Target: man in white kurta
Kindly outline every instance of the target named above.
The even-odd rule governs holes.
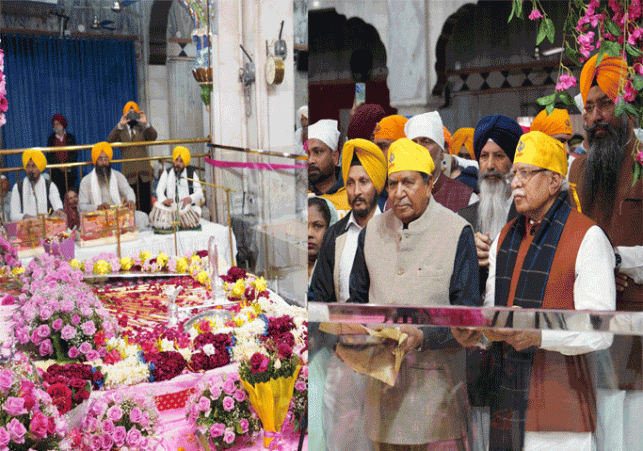
[[[173,152],[173,168],[162,171],[156,190],[157,201],[168,207],[170,207],[178,201],[180,209],[191,204],[200,217],[201,211],[200,202],[204,197],[203,193],[197,172],[188,167],[191,157],[188,148],[181,146],[176,146]],[[193,179],[191,182],[187,178]]]
[[[42,152],[34,149],[28,149],[22,154],[23,166],[27,174],[25,178],[14,185],[11,196],[11,221],[19,221],[26,218],[32,217],[36,217],[40,214],[49,214],[51,209],[56,216],[64,217],[63,205],[57,186],[46,179],[40,173],[46,169],[46,158]],[[18,184],[22,185],[21,189]]]

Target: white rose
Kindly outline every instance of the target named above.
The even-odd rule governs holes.
[[[281,360],[279,359],[278,358],[275,362],[274,366],[275,370],[276,368],[277,370],[281,368],[282,364],[281,365]]]
[[[216,353],[216,349],[214,347],[211,343],[209,343],[202,347],[204,353],[208,356],[210,356]]]

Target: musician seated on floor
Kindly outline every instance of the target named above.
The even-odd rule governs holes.
[[[58,188],[41,174],[46,168],[47,164],[46,158],[41,151],[34,149],[29,149],[23,152],[22,157],[23,166],[26,172],[26,177],[15,184],[12,191],[11,198],[11,221],[18,221],[43,214],[49,215],[51,212],[58,217],[65,218],[63,207]]]
[[[150,215],[150,221],[155,228],[170,228],[178,211],[179,220],[182,228],[193,228],[198,226],[201,213],[201,204],[204,197],[198,175],[194,168],[189,166],[191,158],[189,150],[181,145],[174,148],[172,157],[173,161],[173,166],[162,171],[156,190],[157,200]]]
[[[79,193],[78,209],[82,213],[100,210],[105,210],[118,205],[124,205],[133,210],[135,209],[136,195],[124,175],[120,172],[110,167],[113,156],[113,150],[110,144],[106,142],[99,142],[92,147],[91,156],[94,168],[90,173],[83,177],[80,184]],[[136,225],[140,229],[146,228],[149,222],[146,214],[136,211],[135,216]]]

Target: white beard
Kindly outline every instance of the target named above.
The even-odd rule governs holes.
[[[502,181],[486,179],[481,179],[479,185],[480,189],[478,211],[476,229],[483,234],[487,232],[492,240],[498,235],[506,223],[510,205],[507,200],[511,193],[510,185]]]

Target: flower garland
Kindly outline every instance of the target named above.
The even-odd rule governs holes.
[[[6,118],[4,113],[8,110],[8,102],[6,96],[7,93],[6,88],[6,75],[4,75],[4,52],[0,47],[0,127],[6,123]]]

